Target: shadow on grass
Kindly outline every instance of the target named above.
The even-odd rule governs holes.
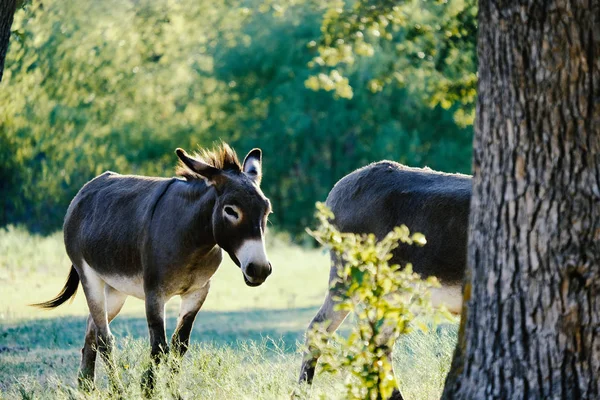
[[[239,349],[241,355],[234,358],[256,368],[263,368],[255,362],[264,363],[259,356],[256,361],[248,350],[248,340],[258,343],[269,360],[266,368],[279,367],[282,381],[287,385],[295,381],[300,362],[300,356],[297,352],[297,342],[301,341],[308,323],[317,311],[317,307],[305,307],[279,310],[215,311],[201,311],[196,319],[191,340],[193,345],[201,344],[194,354],[212,354],[208,359],[187,361],[201,364],[212,358],[213,354],[230,357]],[[63,386],[75,387],[86,321],[86,317],[57,317],[0,324],[0,399],[3,392],[29,387],[37,382],[37,389],[54,391]],[[450,361],[456,338],[457,324],[445,324],[432,329],[429,333],[415,332],[397,341],[394,357],[394,362],[400,383],[403,387],[412,388],[406,395],[415,395],[419,398],[438,398]],[[147,350],[139,348],[141,354],[149,351],[148,331],[145,316],[126,314],[117,317],[110,326],[117,339],[117,346],[131,349],[131,339],[147,343]],[[167,314],[167,335],[172,334],[176,323],[176,315],[172,312]],[[429,382],[430,393],[423,390],[423,381]],[[353,322],[351,317],[346,326],[345,332]]]
[[[200,311],[196,319],[190,341],[225,345],[235,348],[242,341],[259,341],[266,337],[285,343],[284,352],[292,352],[296,351],[296,342],[302,340],[305,330],[318,308],[314,307],[277,310],[256,310],[221,312],[215,311]],[[86,323],[86,317],[59,317],[52,319],[39,319],[0,324],[0,358],[3,353],[26,352],[38,349],[78,349],[82,346]],[[117,346],[120,338],[127,337],[148,339],[148,330],[145,317],[124,314],[118,316],[111,324],[111,329],[117,340]],[[167,333],[169,338],[175,328],[177,315],[173,313],[167,315]]]

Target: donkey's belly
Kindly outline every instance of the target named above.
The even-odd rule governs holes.
[[[439,288],[434,288],[430,289],[431,295],[431,302],[434,307],[438,307],[444,304],[450,312],[454,314],[461,314],[463,296],[462,298],[462,287],[459,285],[451,285],[449,286],[443,286]]]
[[[129,276],[124,274],[123,275],[106,273],[107,272],[101,273],[94,268],[85,260],[83,260],[80,271],[83,275],[82,283],[86,282],[90,285],[97,287],[105,283],[122,293],[141,299],[145,299],[143,280],[143,276],[139,274]]]
[[[143,281],[143,277],[141,274],[132,276],[120,275],[115,275],[103,274],[96,272],[99,277],[109,285],[120,292],[143,300],[145,297]]]
[[[457,284],[453,285],[444,285],[438,288],[429,288],[431,305],[435,308],[438,308],[443,305],[452,314],[460,315],[462,310],[462,287]],[[401,298],[405,301],[410,301],[410,296],[407,294],[403,294]]]

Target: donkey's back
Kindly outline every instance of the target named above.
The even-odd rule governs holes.
[[[72,201],[68,209],[63,227],[67,252],[74,262],[83,261],[91,265],[101,264],[105,272],[130,275],[139,273],[141,268],[141,250],[151,213],[159,198],[173,181],[172,179],[122,175],[108,171],[85,184]]]
[[[471,177],[467,175],[443,173],[429,169],[413,168],[389,161],[381,161],[357,170],[341,179],[331,191],[327,199],[327,204],[335,215],[335,224],[342,232],[363,233],[373,233],[380,239],[396,227],[404,224],[413,232],[421,232],[426,236],[427,244],[423,247],[401,245],[394,253],[394,262],[402,263],[411,262],[415,271],[425,276],[436,275],[443,283],[452,284],[461,281],[466,261],[466,250],[468,219],[471,191]]]

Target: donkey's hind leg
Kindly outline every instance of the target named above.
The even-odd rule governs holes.
[[[91,314],[88,317],[84,346],[82,349],[82,356],[78,380],[79,386],[83,389],[92,389],[95,375],[95,364],[97,352],[97,329]],[[105,284],[106,309],[109,324],[120,311],[127,297],[126,295],[113,289],[113,288]]]
[[[96,327],[90,314],[87,320],[87,324],[84,345],[82,349],[82,355],[80,367],[78,375],[78,384],[81,390],[90,390],[94,387],[95,373],[96,349]]]
[[[91,268],[84,260],[81,270],[80,277],[90,312],[87,327],[84,347],[82,351],[82,359],[79,376],[79,382],[81,386],[86,386],[85,382],[91,382],[93,386],[95,365],[96,353],[98,350],[107,364],[109,373],[112,374],[112,367],[111,352],[114,340],[110,331],[109,323],[119,312],[126,298],[126,296],[107,285]]]
[[[105,290],[106,286],[105,282],[96,274],[88,264],[84,260],[80,275],[82,285],[86,298],[91,317],[94,323],[97,339],[97,348],[103,356],[109,352],[112,345],[112,339],[109,327],[107,312],[107,306]]]

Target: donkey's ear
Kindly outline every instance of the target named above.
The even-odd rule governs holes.
[[[243,164],[243,172],[259,185],[261,181],[262,175],[262,152],[259,148],[255,148],[248,153],[245,158]]]
[[[214,184],[218,181],[222,171],[219,169],[207,164],[204,162],[188,155],[183,149],[177,147],[176,153],[186,169],[198,175],[206,180],[210,184]],[[184,171],[179,173],[181,175],[187,176]]]

